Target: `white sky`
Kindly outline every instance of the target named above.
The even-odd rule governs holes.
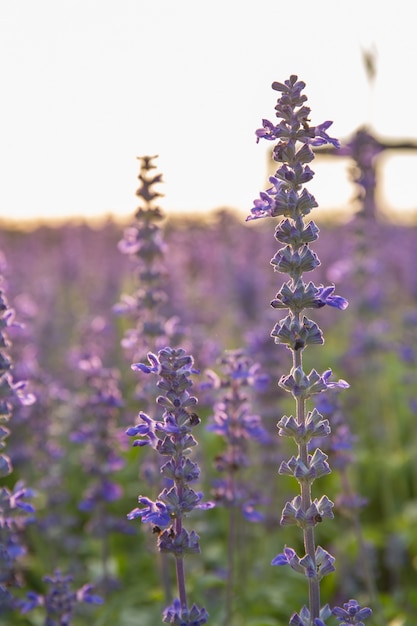
[[[293,72],[306,82],[313,125],[333,119],[332,134],[342,139],[367,122],[383,137],[417,139],[417,41],[413,1],[399,0],[394,4],[377,0],[296,0],[8,0],[0,0],[0,76],[2,91],[0,102],[0,217],[19,219],[26,217],[94,216],[110,212],[129,217],[136,207],[138,155],[159,154],[158,168],[164,176],[162,207],[167,211],[206,211],[226,205],[249,212],[253,200],[265,186],[268,142],[256,144],[254,132],[263,117],[273,120],[277,94],[269,87],[274,80],[283,81]],[[391,159],[384,171],[384,190],[389,204],[402,208],[417,206],[417,194],[414,190],[417,156]],[[323,169],[316,159],[314,188],[309,187],[322,207],[345,204],[351,192],[343,168]],[[377,51],[377,75],[373,90],[367,80],[362,59],[362,49]],[[412,164],[412,172],[405,177],[399,169]]]

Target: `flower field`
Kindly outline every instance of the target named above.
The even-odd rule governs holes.
[[[2,467],[0,516],[0,623],[24,626],[81,624],[147,626],[160,623],[271,626],[290,623],[309,626],[309,593],[305,579],[320,580],[322,604],[337,607],[332,616],[321,613],[312,624],[361,624],[415,626],[417,613],[417,264],[417,234],[415,226],[400,226],[359,210],[347,224],[315,221],[320,231],[311,246],[320,263],[309,257],[307,271],[314,269],[314,314],[315,326],[298,318],[295,290],[286,298],[276,266],[291,265],[278,250],[270,220],[250,221],[226,209],[204,218],[167,217],[157,206],[161,177],[152,171],[157,162],[141,159],[139,207],[128,225],[109,220],[99,226],[77,224],[22,230],[3,224],[0,230],[3,350],[13,365],[3,362],[2,395],[4,422],[1,439],[11,470]],[[294,467],[309,447],[290,420],[301,383],[290,356],[304,352],[304,371],[326,372],[314,381],[320,393],[305,399],[314,427],[313,440],[322,455],[309,496],[314,513],[312,523],[299,502],[307,497],[305,487],[297,501],[297,482],[307,484]],[[301,531],[315,525],[316,567],[323,576],[310,575],[307,560],[295,561],[309,543]],[[177,582],[186,580],[189,614],[180,621],[185,591]],[[352,598],[373,611],[371,616],[346,603]],[[284,304],[292,311],[285,322]]]

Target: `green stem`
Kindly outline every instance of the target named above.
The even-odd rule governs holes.
[[[309,606],[311,623],[320,616],[320,584],[317,578],[308,578],[309,590]],[[308,527],[303,529],[305,552],[311,559],[316,569],[316,560],[315,555],[316,549],[314,527]],[[305,511],[310,507],[312,502],[311,493],[311,483],[304,481],[300,483],[302,503],[303,510]],[[296,417],[298,424],[304,424],[306,417],[306,402],[304,398],[296,397]],[[300,460],[308,467],[308,447],[306,443],[298,443],[298,452]],[[293,350],[293,364],[295,368],[299,367],[302,368],[302,350]]]
[[[175,560],[176,564],[176,574],[178,593],[179,598],[182,610],[188,610],[186,588],[185,581],[184,560],[182,555],[180,556],[176,556]],[[180,535],[182,531],[182,518],[175,518],[175,532],[176,536]],[[181,498],[182,492],[181,486],[178,489],[179,500]]]
[[[231,623],[233,612],[233,603],[235,587],[235,564],[236,542],[236,508],[233,502],[229,510],[229,518],[228,547],[227,579],[226,586],[226,604],[225,611],[224,626],[230,625]]]

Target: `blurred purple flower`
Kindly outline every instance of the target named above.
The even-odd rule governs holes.
[[[24,614],[38,607],[44,607],[46,615],[45,622],[45,626],[71,626],[74,611],[78,603],[98,604],[103,604],[102,598],[92,593],[93,587],[88,583],[74,592],[71,584],[73,580],[72,576],[64,576],[58,569],[53,576],[45,576],[43,580],[48,585],[48,590],[46,594],[42,595],[31,592],[27,593],[26,599],[19,603],[21,613]]]
[[[225,351],[220,361],[223,376],[218,376],[210,370],[207,374],[215,387],[223,392],[222,399],[214,404],[215,411],[206,429],[223,437],[225,441],[225,449],[215,457],[215,465],[225,478],[216,482],[213,492],[216,502],[225,506],[240,509],[247,520],[254,522],[260,521],[264,516],[254,508],[259,501],[252,482],[245,480],[242,471],[250,465],[250,459],[247,453],[247,447],[250,442],[256,442],[262,445],[270,442],[270,437],[263,425],[260,416],[251,413],[247,388],[254,388],[261,391],[265,390],[269,383],[269,377],[262,372],[259,364],[253,362],[249,355],[243,350]]]

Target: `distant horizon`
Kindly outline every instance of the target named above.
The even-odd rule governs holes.
[[[349,179],[348,168],[354,163],[347,157],[341,157],[337,160],[317,157],[312,165],[315,175],[308,187],[320,205],[313,211],[315,220],[339,223],[348,221],[357,210],[354,205],[355,186]],[[55,215],[25,216],[27,217],[0,214],[0,222],[7,225],[31,229],[37,225],[48,225],[57,226],[75,222],[86,222],[94,225],[111,220],[123,224],[132,220],[136,208],[142,204],[135,194],[139,164],[135,161],[137,169],[136,176],[132,182],[132,194],[131,209],[123,212],[109,209],[94,213],[74,211]],[[159,204],[165,218],[206,220],[210,221],[215,214],[225,210],[245,218],[250,212],[255,195],[248,203],[247,208],[232,206],[223,203],[206,210],[197,207],[184,209],[169,206],[169,190],[162,171],[163,180],[158,189],[161,193]],[[396,199],[386,196],[386,188],[383,183],[386,178],[381,175],[377,187],[377,213],[382,219],[407,225],[417,223],[417,194],[415,208],[410,206],[395,208],[391,203]],[[411,172],[417,170],[417,155],[396,157],[383,157],[384,169],[392,169],[389,173],[391,178],[400,177],[404,168],[404,161],[410,161],[407,166]],[[264,184],[259,191],[268,187],[268,173],[265,168]],[[332,185],[327,188],[327,181],[332,181]],[[275,164],[271,160],[271,172]],[[158,170],[158,158],[155,164]],[[410,190],[406,190],[406,194],[410,195]],[[403,192],[402,201],[406,200]],[[411,176],[408,183],[412,184]]]
[[[417,57],[413,6],[404,0],[397,1],[396,10],[375,0],[343,4],[320,0],[313,35],[299,34],[298,20],[308,20],[312,3],[299,0],[293,26],[279,27],[284,8],[275,0],[244,4],[217,0],[204,4],[189,0],[147,2],[131,0],[116,4],[110,0],[58,3],[54,0],[22,0],[0,6],[0,55],[6,61],[0,71],[5,96],[0,103],[0,111],[3,122],[0,150],[0,212],[14,219],[78,215],[91,217],[114,212],[127,217],[134,203],[138,156],[159,154],[158,167],[165,179],[165,211],[208,212],[223,205],[245,211],[265,186],[269,142],[256,143],[255,132],[265,118],[273,119],[277,93],[270,88],[273,81],[285,81],[293,73],[305,82],[312,124],[333,120],[330,134],[344,141],[365,124],[381,137],[417,139],[417,119],[408,103],[417,101],[417,82],[410,80],[409,71]],[[417,197],[413,184],[416,167],[410,156],[406,166],[387,165],[383,193],[387,206],[417,208]],[[323,209],[346,206],[349,196],[347,174],[323,175],[317,166],[312,192]],[[375,72],[369,72],[369,59]],[[271,36],[276,24],[277,37]]]

